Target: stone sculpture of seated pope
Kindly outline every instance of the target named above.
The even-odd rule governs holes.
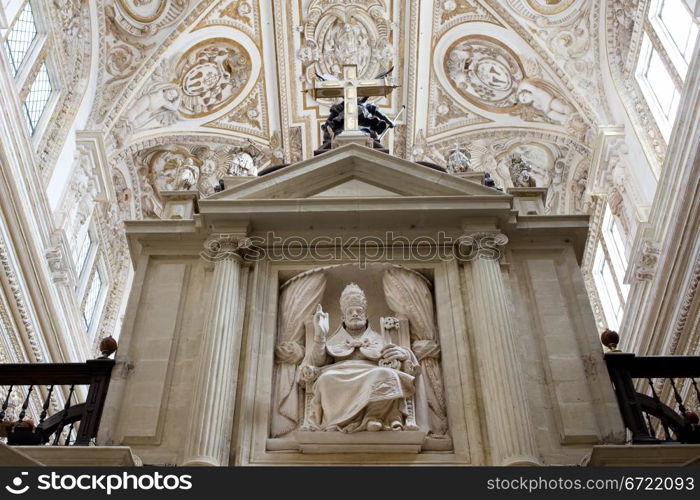
[[[389,343],[378,333],[370,329],[367,317],[367,301],[364,293],[356,284],[352,283],[343,290],[340,299],[342,325],[328,338],[328,314],[324,312],[319,304],[314,316],[314,335],[313,344],[300,371],[301,380],[311,385],[312,396],[309,410],[309,422],[314,430],[350,432],[393,430],[416,430],[405,426],[405,418],[407,409],[405,400],[415,393],[415,379],[419,366],[415,356],[410,349]]]

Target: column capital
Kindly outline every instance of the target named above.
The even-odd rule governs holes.
[[[455,249],[455,255],[458,260],[462,262],[471,261],[477,259],[481,259],[499,261],[503,255],[504,247],[509,241],[508,237],[504,234],[498,231],[466,231],[458,240]]]
[[[219,262],[230,258],[243,262],[246,252],[252,248],[252,240],[244,233],[212,233],[204,242],[204,249],[200,255],[206,260],[210,262]]]

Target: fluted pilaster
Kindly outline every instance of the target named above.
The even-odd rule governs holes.
[[[237,330],[239,316],[243,311],[243,305],[239,303],[241,272],[240,241],[220,237],[209,241],[204,256],[214,262],[213,280],[209,306],[203,333],[202,344],[197,365],[193,403],[183,462],[185,466],[201,465],[228,466],[232,423],[234,410],[235,384],[238,366],[235,360],[240,334]]]
[[[523,373],[516,343],[515,334],[505,286],[499,262],[492,250],[508,241],[504,235],[491,235],[486,247],[490,250],[484,253],[474,252],[472,259],[464,263],[469,309],[474,329],[473,333],[483,394],[487,428],[493,465],[539,465],[538,453],[533,435],[534,429],[529,416],[528,405],[522,380]]]

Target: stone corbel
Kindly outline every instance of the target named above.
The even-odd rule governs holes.
[[[642,248],[637,260],[634,265],[632,279],[636,281],[648,281],[652,280],[656,272],[660,251],[658,244],[648,240],[642,241]]]
[[[59,234],[55,234],[51,239],[52,246],[46,249],[44,253],[50,273],[51,280],[58,285],[69,285],[75,282],[75,276],[72,268],[68,250],[63,237]]]
[[[195,190],[184,190],[180,191],[162,191],[161,195],[164,201],[163,216],[164,219],[178,219],[180,220],[193,219],[195,214],[198,213],[198,208],[199,192]]]
[[[59,247],[51,247],[46,250],[45,253],[46,260],[49,268],[52,281],[56,284],[61,284],[68,285],[70,282],[68,269],[67,270],[63,254]]]
[[[506,192],[514,197],[514,206],[518,211],[518,216],[545,215],[545,203],[548,191],[548,187],[522,187],[520,188],[507,188]]]

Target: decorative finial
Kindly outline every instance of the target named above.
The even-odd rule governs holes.
[[[697,426],[700,422],[700,418],[697,413],[691,410],[689,410],[683,413],[684,420],[685,419],[690,425],[694,426]]]
[[[608,352],[621,352],[617,347],[619,342],[619,334],[616,332],[609,329],[606,329],[601,335],[600,339],[602,344],[608,349]]]
[[[108,359],[110,355],[117,351],[118,345],[117,341],[110,335],[105,337],[100,341],[99,348],[102,355],[97,359]]]

